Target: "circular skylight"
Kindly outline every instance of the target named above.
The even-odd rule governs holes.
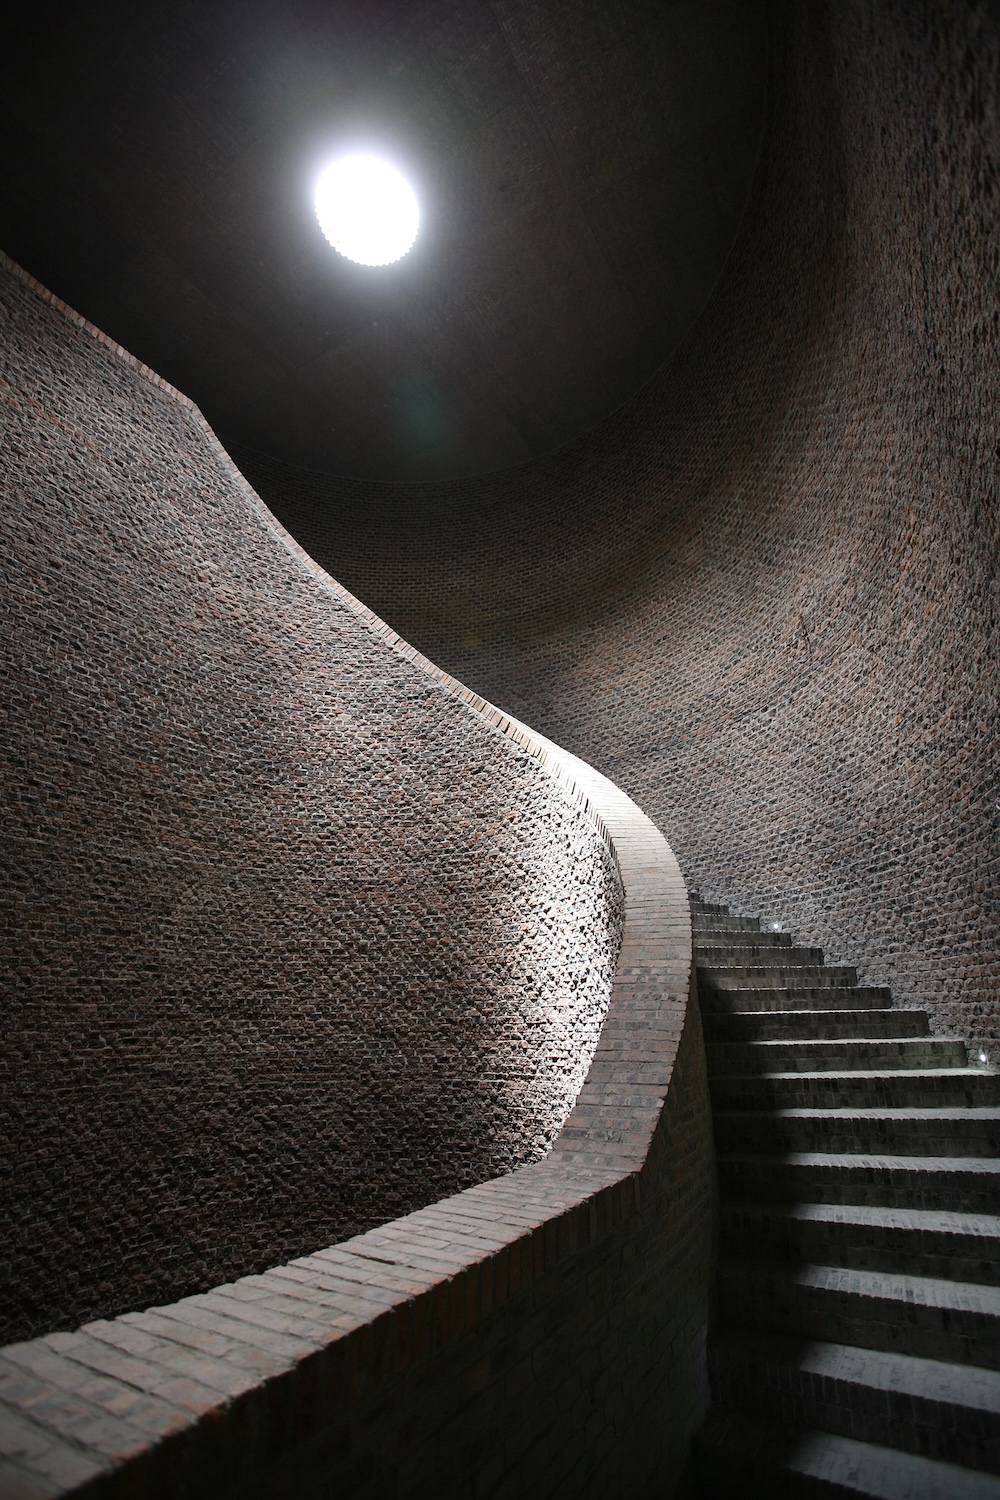
[[[402,174],[385,160],[371,154],[358,153],[342,156],[326,167],[319,177],[314,194],[314,206],[322,232],[333,247],[346,258],[366,266],[387,265],[401,258],[413,245],[419,226],[419,209],[413,189]]]

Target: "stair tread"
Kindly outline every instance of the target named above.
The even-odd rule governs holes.
[[[800,962],[794,957],[795,949],[775,949],[775,955],[782,961],[778,962],[753,963],[743,962],[697,964],[697,968],[711,973],[718,972],[742,971],[755,973],[788,972],[799,974],[813,971],[826,976],[837,976],[856,973],[856,965],[828,965],[818,958]]]
[[[710,968],[787,969],[797,970],[803,968],[816,969],[829,973],[853,973],[857,971],[857,963],[827,963],[821,949],[782,943],[760,943],[710,945],[720,957],[725,958],[731,953],[743,949],[763,949],[764,953],[759,962],[741,960],[736,962],[704,963],[699,962],[697,966]],[[704,949],[705,945],[697,943],[696,947]]]
[[[699,1437],[699,1447],[731,1452],[738,1467],[734,1480],[756,1461],[762,1460],[781,1473],[828,1485],[830,1494],[866,1496],[871,1500],[1000,1500],[1000,1478],[983,1472],[812,1429],[790,1429],[786,1423],[770,1423],[727,1412],[710,1413]]]
[[[861,1009],[877,1012],[891,1009],[891,990],[855,984],[829,985],[741,985],[737,983],[721,988],[709,986],[701,991],[702,1005],[708,1013],[721,1016],[768,1010],[784,1014],[790,1011],[840,1009],[844,1010]]]
[[[823,1203],[774,1204],[758,1200],[728,1200],[723,1205],[724,1211],[760,1212],[793,1219],[906,1230],[932,1230],[985,1238],[996,1238],[1000,1245],[1000,1216],[996,1216],[943,1209],[933,1210],[871,1205],[843,1205]]]
[[[808,1340],[769,1332],[765,1334],[731,1325],[720,1330],[711,1340],[713,1349],[773,1366],[782,1366],[826,1379],[838,1380],[876,1390],[969,1407],[1000,1416],[1000,1371],[896,1352],[873,1350],[814,1339]]]
[[[726,1260],[722,1263],[727,1276],[782,1282],[816,1290],[860,1296],[877,1300],[902,1302],[908,1305],[974,1314],[991,1318],[1000,1318],[1000,1288],[939,1278],[908,1275],[904,1273],[839,1267],[820,1264],[798,1264],[775,1260]]]
[[[833,987],[841,994],[852,994],[874,995],[886,1000],[887,1008],[893,1008],[891,1000],[892,989],[888,986],[872,985],[860,983]],[[825,999],[829,994],[831,986],[813,986],[779,985],[773,987],[773,992],[797,994],[803,989],[819,991]],[[734,986],[725,993],[732,995],[758,995],[762,993],[768,993],[768,989],[757,986]]]
[[[697,912],[693,914],[692,929],[695,934],[703,934],[756,932],[762,935],[782,936],[786,935],[771,929],[759,927],[759,919],[734,917],[730,914],[705,912]],[[727,923],[746,923],[751,925],[745,926],[727,925]],[[701,917],[701,921],[695,919]]]
[[[715,1118],[738,1119],[750,1122],[759,1119],[779,1120],[812,1119],[847,1120],[926,1120],[931,1123],[953,1120],[1000,1121],[1000,1109],[988,1106],[952,1106],[934,1107],[904,1107],[900,1106],[880,1108],[864,1107],[811,1108],[805,1107],[744,1110],[737,1109],[713,1111]]]
[[[856,1046],[872,1049],[888,1045],[897,1046],[911,1046],[915,1044],[940,1049],[965,1045],[960,1039],[931,1036],[874,1038],[861,1036],[857,1037],[816,1038],[809,1037],[757,1038],[737,1038],[707,1043],[711,1047],[750,1047],[763,1049],[796,1047],[801,1049],[820,1050],[831,1047]]]
[[[978,1067],[964,1067],[957,1065],[934,1069],[928,1068],[901,1070],[873,1069],[850,1071],[851,1080],[866,1078],[895,1081],[902,1079],[951,1079],[955,1080],[997,1077],[997,1070]],[[786,1079],[800,1081],[813,1078],[828,1083],[837,1076],[826,1070],[804,1071],[791,1071],[775,1070],[741,1075],[727,1075],[725,1082],[730,1083],[743,1079],[753,1082],[770,1079]]]
[[[787,1010],[777,1013],[790,1022],[797,1016],[801,1016],[804,1026],[810,1027],[816,1022],[827,1018],[842,1021],[853,1016],[870,1018],[872,1007],[851,1010],[845,1007],[835,1008],[812,1007],[801,1011]],[[926,1010],[913,1007],[899,1007],[887,1006],[885,1011],[894,1016],[926,1016]],[[739,1011],[740,1018],[756,1018],[771,1021],[776,1013],[770,1010],[751,1011]],[[758,995],[759,991],[751,989],[746,992],[751,995]]]
[[[712,925],[702,928],[693,923],[693,935],[700,946],[728,946],[732,944],[739,946],[758,944],[774,945],[786,949],[800,950],[812,953],[820,953],[824,951],[820,943],[798,940],[791,932],[774,930],[766,927],[756,929],[723,927]]]
[[[718,1156],[719,1162],[765,1161],[771,1164],[823,1167],[835,1166],[849,1168],[872,1167],[884,1170],[954,1172],[1000,1175],[1000,1158],[964,1156],[952,1157],[870,1153],[866,1152],[834,1153],[782,1151],[721,1152]]]

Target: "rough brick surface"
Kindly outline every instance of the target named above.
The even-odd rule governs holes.
[[[171,1299],[308,1252],[545,1154],[580,1090],[608,1002],[621,921],[621,881],[604,836],[577,800],[447,686],[392,647],[277,528],[189,405],[6,266],[0,279],[4,484],[2,697],[4,1078],[2,1111],[4,1234],[0,1329],[10,1339]]]
[[[908,1003],[925,1004],[937,1024],[997,1045],[1000,974],[997,842],[1000,837],[998,409],[997,298],[1000,35],[995,5],[856,0],[776,6],[769,115],[759,179],[737,244],[713,301],[677,355],[636,400],[586,438],[550,458],[472,484],[387,489],[296,473],[242,452],[238,461],[311,554],[438,663],[613,775],[664,828],[691,884],[788,925]]]
[[[347,1494],[378,1500],[429,1495],[452,1497],[541,1495],[568,1500],[619,1493],[653,1500],[674,1490],[707,1398],[705,1352],[714,1211],[714,1182],[704,1045],[693,987],[691,924],[680,869],[658,831],[629,799],[596,773],[479,701],[471,705],[572,786],[616,853],[625,892],[625,922],[610,1006],[585,1085],[553,1149],[545,1158],[328,1249],[166,1306],[7,1347],[0,1356],[0,1476],[17,1496],[76,1495],[81,1500],[204,1500]]]
[[[655,825],[612,783],[445,677],[334,585],[329,587],[356,618],[560,781],[616,864],[625,901],[621,937],[609,1008],[585,1082],[551,1152],[546,1157],[342,1243],[168,1305],[9,1346],[0,1353],[0,1481],[12,1498],[75,1495],[81,1500],[161,1500],[328,1495],[332,1487],[373,1500],[428,1494],[451,1497],[544,1495],[572,1500],[616,1492],[651,1498],[674,1491],[707,1399],[705,1350],[714,1217],[714,1180],[704,1047],[694,988],[689,903],[677,863]]]

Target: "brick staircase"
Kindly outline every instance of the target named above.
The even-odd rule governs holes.
[[[853,968],[826,966],[820,949],[795,946],[790,937],[695,897],[692,915],[713,1105],[721,1201],[721,1258],[716,1327],[708,1352],[713,1406],[694,1446],[699,1493],[705,1497],[877,1497],[881,1500],[1000,1500],[1000,1072],[969,1065],[964,1042],[930,1036],[926,1012],[892,1007],[888,989],[859,985]]]

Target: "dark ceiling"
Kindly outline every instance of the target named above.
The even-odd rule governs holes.
[[[0,171],[0,248],[197,402],[221,436],[306,467],[376,479],[433,479],[501,468],[557,447],[619,406],[665,358],[702,309],[733,239],[757,155],[764,87],[763,8],[753,0],[488,0],[176,0],[119,4],[21,7],[0,48],[0,106],[6,146]],[[408,171],[422,201],[423,229],[412,252],[394,267],[367,270],[344,261],[328,247],[311,212],[311,184],[318,168],[342,142],[380,147]]]

